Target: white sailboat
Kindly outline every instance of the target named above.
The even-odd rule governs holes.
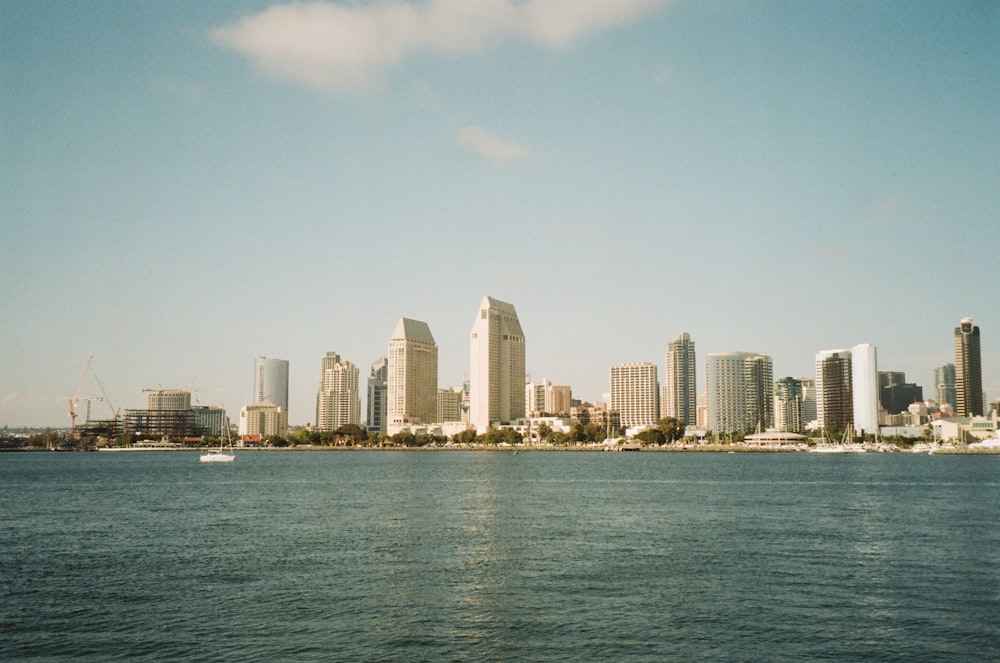
[[[230,437],[228,422],[225,427],[225,441],[228,442],[228,452],[223,446],[223,441],[220,437],[220,445],[218,450],[210,450],[201,454],[199,460],[203,463],[227,463],[235,461],[235,456]]]

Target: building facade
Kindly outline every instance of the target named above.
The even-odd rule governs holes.
[[[656,365],[650,362],[633,362],[610,367],[610,398],[609,409],[619,413],[621,426],[627,429],[644,426],[655,426],[659,420],[659,389]]]
[[[855,346],[851,349],[854,428],[858,434],[870,433],[877,434],[879,429],[879,394],[877,360],[877,351],[874,345],[866,342]]]
[[[774,417],[773,380],[772,360],[769,356],[757,353],[743,352],[707,354],[706,368],[708,393],[708,427],[716,436],[737,433],[749,434],[766,431],[773,426]]]
[[[260,402],[242,407],[240,414],[239,431],[240,436],[259,436],[263,438],[271,436],[283,436],[287,430],[287,414],[284,408],[272,403]]]
[[[482,301],[472,327],[470,343],[470,421],[481,433],[494,424],[508,424],[525,417],[525,337],[514,306],[486,295]]]
[[[681,333],[678,337],[669,343],[665,358],[665,374],[660,417],[673,417],[691,426],[697,423],[697,389],[695,344],[687,333]]]
[[[426,322],[400,317],[388,345],[387,411],[387,432],[406,424],[425,424],[434,423],[437,413],[438,347]]]
[[[955,414],[960,417],[980,416],[984,414],[980,341],[980,331],[971,318],[964,318],[954,330],[955,378],[956,393]]]
[[[438,389],[437,398],[437,415],[435,421],[438,423],[463,421],[463,410],[464,390],[459,388],[451,387],[450,388]]]
[[[786,377],[775,381],[775,428],[781,432],[799,433],[805,430],[804,403],[804,394],[802,381],[792,377]]]
[[[844,431],[853,424],[853,386],[851,352],[847,349],[820,351],[816,357],[816,405],[818,426],[824,430]]]
[[[955,364],[950,363],[939,366],[934,369],[934,379],[935,399],[939,405],[944,404],[948,404],[952,412],[956,406],[956,369]]]
[[[283,409],[287,413],[288,407],[289,373],[289,364],[287,360],[265,357],[261,356],[255,359],[252,403],[272,403]]]
[[[322,361],[322,374],[317,396],[316,429],[322,431],[333,431],[345,425],[360,425],[359,369],[349,361],[343,361],[336,352],[327,352]]]
[[[384,357],[374,362],[371,367],[367,388],[367,428],[370,433],[376,434],[386,432],[387,396],[388,366],[388,359]]]

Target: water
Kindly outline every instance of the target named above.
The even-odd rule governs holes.
[[[1000,661],[1000,457],[918,456],[903,454],[662,454],[657,453],[361,452],[242,452],[233,465],[200,465],[194,453],[0,454],[0,660],[405,661],[721,660]]]

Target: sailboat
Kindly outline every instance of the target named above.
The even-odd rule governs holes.
[[[223,441],[220,437],[220,445],[218,450],[210,450],[201,454],[199,460],[203,463],[226,463],[235,461],[235,456],[232,447],[228,422],[225,427],[225,439],[229,447],[228,451],[223,448]]]

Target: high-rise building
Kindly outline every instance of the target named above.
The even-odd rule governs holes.
[[[695,345],[688,333],[681,333],[678,337],[669,343],[665,358],[665,374],[661,412],[661,417],[673,417],[689,425],[694,425],[697,420],[697,391]]]
[[[387,414],[387,429],[406,424],[423,424],[434,423],[437,413],[438,347],[426,322],[404,318],[399,319],[388,345]]]
[[[852,428],[858,434],[865,432],[874,433],[878,432],[879,414],[879,399],[876,347],[868,343],[857,345],[849,349],[828,350],[819,352],[816,358],[816,391],[818,424],[822,429],[844,431]]]
[[[803,386],[801,380],[789,376],[775,381],[775,427],[778,431],[798,433],[802,432],[805,426]]]
[[[482,301],[471,331],[470,348],[471,361],[470,372],[470,422],[480,431],[484,431],[494,424],[501,424],[513,422],[525,416],[525,339],[514,305],[486,296]]]
[[[853,387],[851,354],[849,349],[819,351],[816,358],[816,390],[817,420],[821,429],[843,431],[853,424]]]
[[[659,389],[656,365],[649,362],[633,362],[610,367],[610,399],[609,410],[619,412],[621,426],[627,428],[656,425],[659,419]]]
[[[939,405],[947,403],[953,411],[956,406],[956,369],[955,364],[950,363],[939,366],[934,369],[934,379],[935,399]]]
[[[367,428],[369,432],[377,434],[386,431],[386,405],[388,370],[388,359],[384,357],[374,362],[371,367],[367,391]]]
[[[261,356],[256,358],[254,364],[254,374],[252,403],[271,403],[283,409],[287,415],[289,386],[289,361]]]
[[[284,435],[287,429],[287,414],[284,409],[274,403],[258,402],[242,407],[240,414],[239,433],[243,436],[260,436],[264,438],[270,436],[279,436]]]
[[[983,395],[980,338],[979,328],[973,324],[973,318],[963,318],[954,330],[955,376],[956,395],[955,412],[958,417],[982,415],[985,413]]]
[[[545,401],[545,410],[550,414],[554,416],[567,415],[572,407],[572,390],[570,385],[550,385],[546,388]]]
[[[437,413],[435,421],[438,423],[462,421],[462,407],[464,392],[461,388],[450,387],[438,390],[437,395]]]
[[[342,426],[351,424],[360,425],[359,369],[349,361],[342,361],[337,353],[327,352],[322,361],[322,377],[317,397],[316,429],[323,431],[336,430]]]
[[[908,412],[911,404],[923,401],[923,388],[913,383],[906,383],[905,372],[891,372],[879,371],[878,375],[879,383],[879,397],[882,409],[889,415],[893,415]]]
[[[528,381],[525,385],[525,412],[530,416],[534,416],[537,414],[549,414],[546,405],[546,392],[551,383],[546,378],[541,382]]]
[[[800,381],[802,387],[803,409],[803,424],[806,425],[817,421],[817,411],[816,382],[815,378],[801,378]]]
[[[773,376],[772,361],[769,356],[757,353],[738,352],[708,354],[706,365],[708,393],[708,427],[716,435],[763,432],[773,426]]]
[[[878,433],[879,427],[879,397],[877,359],[877,352],[875,346],[869,343],[855,345],[851,350],[854,427],[858,434],[867,433]]]

